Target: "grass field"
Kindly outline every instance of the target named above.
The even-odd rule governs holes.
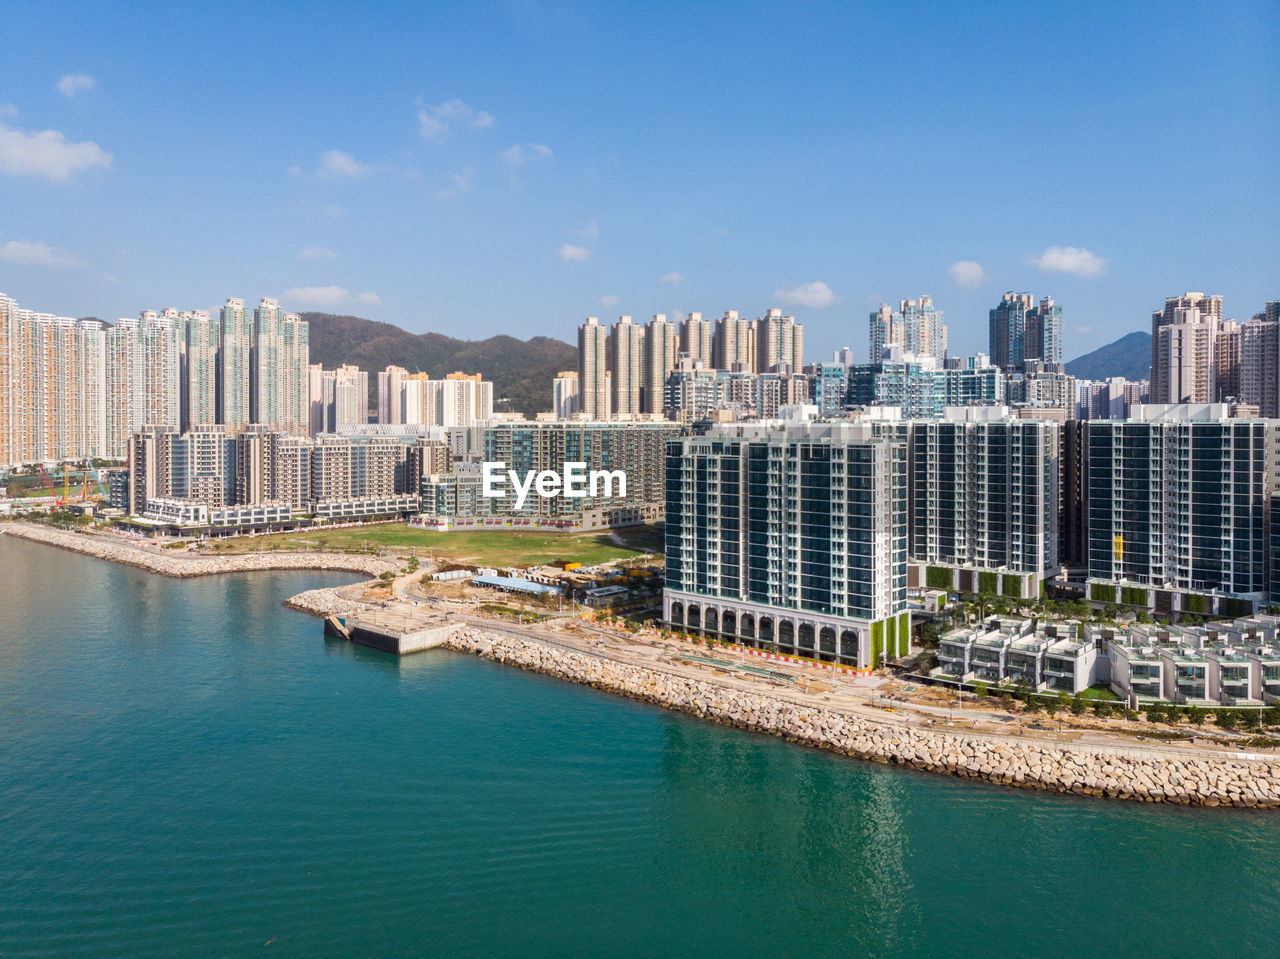
[[[223,541],[214,548],[227,551],[321,549],[339,550],[383,547],[406,552],[413,547],[424,560],[429,552],[437,558],[490,565],[514,565],[543,564],[557,560],[579,562],[589,566],[611,560],[631,558],[646,553],[660,553],[663,545],[661,527],[648,526],[612,531],[625,545],[614,542],[610,532],[562,533],[539,531],[429,531],[411,528],[402,522],[340,529],[276,534],[252,538],[242,537]]]

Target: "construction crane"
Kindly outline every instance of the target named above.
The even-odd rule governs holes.
[[[55,505],[61,506],[65,504],[65,498],[59,498],[53,485],[49,477],[41,464],[37,463],[36,465],[40,475],[50,495],[55,501]]]

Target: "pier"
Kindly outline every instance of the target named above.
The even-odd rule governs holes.
[[[382,608],[367,609],[347,615],[343,620],[330,615],[326,620],[326,632],[367,647],[398,655],[403,655],[437,647],[444,643],[459,625],[443,614],[426,608],[410,606],[394,606]]]

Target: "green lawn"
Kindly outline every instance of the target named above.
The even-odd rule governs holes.
[[[402,522],[339,529],[276,534],[254,538],[240,537],[217,544],[223,549],[239,551],[262,549],[328,549],[341,550],[380,546],[403,551],[415,546],[422,558],[430,549],[438,559],[496,565],[544,564],[557,559],[592,565],[610,560],[631,558],[644,553],[660,553],[662,548],[662,528],[652,526],[638,527],[614,531],[627,545],[616,545],[609,532],[563,533],[539,531],[429,531],[412,528]]]
[[[1095,701],[1118,702],[1122,700],[1107,686],[1098,685],[1089,688],[1083,691],[1079,694],[1082,699],[1088,701]]]

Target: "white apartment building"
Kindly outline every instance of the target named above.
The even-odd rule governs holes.
[[[858,668],[865,668],[910,653],[910,618],[907,608],[907,515],[906,444],[896,437],[878,435],[870,423],[824,423],[782,421],[715,426],[704,435],[669,441],[666,462],[666,583],[663,615],[671,627]]]
[[[610,419],[611,391],[608,376],[608,330],[592,315],[578,329],[579,383],[580,411],[588,420],[597,421]]]

